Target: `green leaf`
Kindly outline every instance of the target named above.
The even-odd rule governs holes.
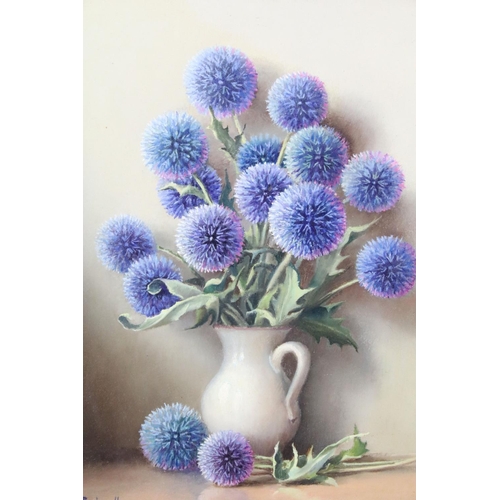
[[[308,450],[306,455],[299,456],[294,445],[292,445],[293,453],[293,458],[289,461],[284,460],[277,444],[272,458],[273,468],[273,476],[281,483],[316,482],[325,482],[326,480],[320,472],[325,465],[337,452],[337,448],[341,445],[351,440],[367,434],[357,434],[348,436],[335,443],[324,448],[318,455],[314,457],[312,452],[312,448]],[[335,484],[331,481],[326,484]]]
[[[205,323],[210,320],[210,324],[212,324],[218,320],[219,316],[219,309],[220,301],[218,300],[209,303],[208,302],[206,306],[196,310],[195,315],[195,323],[192,327],[188,328],[188,330],[197,328]]]
[[[302,289],[300,286],[300,277],[295,267],[291,265],[286,268],[284,281],[279,286],[279,292],[273,303],[276,319],[276,325],[288,323],[300,315],[302,307],[300,306],[299,302],[304,296],[310,292],[310,289]]]
[[[199,295],[190,297],[186,299],[179,301],[169,308],[162,311],[157,315],[148,318],[139,324],[134,324],[129,320],[130,314],[123,314],[117,318],[125,329],[136,331],[143,331],[154,327],[158,327],[172,322],[177,320],[187,313],[203,307],[215,309],[219,300],[217,296],[212,294],[201,294]]]
[[[182,185],[171,182],[168,183],[159,190],[175,189],[181,196],[192,195],[198,197],[205,201],[205,197],[202,191],[198,188],[194,186],[188,185]]]
[[[225,178],[223,187],[220,198],[220,204],[229,208],[234,211],[234,197],[230,197],[231,192],[232,188],[229,178],[228,173],[226,168],[225,173]]]
[[[327,463],[327,467],[320,472],[325,473],[329,472],[332,470],[342,462],[349,460],[353,460],[358,459],[365,455],[369,451],[367,447],[367,441],[363,442],[359,437],[355,437],[353,441],[353,445],[350,449],[343,451],[337,455],[331,458]],[[360,434],[356,425],[354,427],[354,435]]]
[[[210,318],[212,316],[210,312],[208,311],[206,307],[201,307],[195,311],[195,324],[189,328],[187,329],[189,330],[197,328],[201,326],[207,322]]]
[[[150,294],[155,295],[162,290],[162,283],[166,285],[168,290],[174,295],[184,299],[198,295],[202,293],[197,287],[184,283],[178,280],[168,280],[159,278],[154,280],[148,285],[147,289]]]
[[[315,272],[309,286],[316,289],[308,298],[308,306],[319,305],[321,297],[330,290],[332,284],[336,277],[343,273],[344,269],[339,268],[340,264],[349,257],[342,255],[342,250],[364,233],[381,218],[379,217],[365,225],[348,227],[338,247],[331,253],[321,257],[316,260]]]
[[[204,279],[201,275],[196,277],[190,278],[184,281],[184,283],[190,284],[196,286],[200,288],[203,288],[205,284],[205,277]]]
[[[250,312],[255,312],[256,314],[254,322],[255,326],[262,326],[264,318],[268,320],[270,324],[270,326],[274,326],[276,323],[276,318],[270,313],[271,302],[274,297],[279,289],[279,285],[262,296],[258,303],[257,308]]]
[[[296,322],[296,326],[302,330],[312,335],[318,343],[324,337],[328,339],[330,345],[337,344],[341,347],[345,345],[350,345],[358,350],[357,344],[351,336],[349,330],[342,325],[343,319],[331,317],[331,309],[328,307],[320,306],[303,312]],[[330,306],[337,306],[337,304],[333,304]]]
[[[205,293],[219,293],[223,291],[227,285],[227,281],[231,274],[228,268],[221,277],[217,278],[211,279],[207,281],[203,291]]]
[[[223,145],[222,150],[226,152],[233,160],[236,160],[238,150],[241,144],[241,136],[238,141],[234,140],[229,134],[229,130],[228,127],[224,127],[221,121],[216,118],[212,109],[213,108],[208,108],[211,116],[211,123],[208,128],[212,130],[215,136]]]

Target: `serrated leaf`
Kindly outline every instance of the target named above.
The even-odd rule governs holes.
[[[125,329],[136,331],[143,331],[154,327],[158,327],[170,323],[179,319],[188,312],[194,311],[202,307],[215,308],[215,303],[219,300],[216,295],[208,294],[200,294],[177,302],[171,307],[160,312],[158,315],[148,318],[139,324],[134,324],[129,320],[130,314],[122,314],[118,319],[119,321]]]
[[[295,323],[297,327],[313,336],[318,343],[323,336],[329,341],[330,345],[335,344],[341,346],[350,345],[358,350],[357,344],[351,336],[349,331],[346,327],[342,326],[343,319],[332,317],[328,307],[320,306],[303,312]]]
[[[316,288],[321,286],[322,292],[327,291],[333,282],[335,277],[341,274],[345,270],[339,269],[340,264],[349,257],[342,255],[342,250],[354,241],[365,232],[380,219],[380,216],[369,223],[359,226],[348,227],[340,243],[336,249],[330,253],[317,259],[316,258],[315,272],[309,286]],[[311,305],[316,297],[310,296]],[[320,292],[314,295],[320,295]]]
[[[254,322],[255,326],[262,326],[263,320],[266,319],[269,321],[270,326],[274,326],[276,322],[276,318],[270,313],[271,302],[274,297],[279,289],[279,285],[262,296],[258,303],[257,308],[253,311],[251,311],[256,313]]]
[[[293,320],[299,316],[301,312],[301,307],[299,303],[302,297],[309,293],[311,289],[302,289],[300,286],[300,278],[298,273],[294,266],[288,266],[285,271],[284,281],[279,286],[279,291],[273,303],[276,319],[276,325],[284,324]]]
[[[324,448],[317,456],[313,456],[312,451],[306,455],[299,456],[294,446],[292,445],[294,455],[292,460],[288,461],[284,460],[277,444],[272,458],[273,466],[273,476],[281,483],[316,482],[322,482],[326,480],[322,478],[321,470],[325,465],[337,452],[338,447],[347,442],[358,437],[366,435],[367,434],[357,434],[348,436],[335,443]]]
[[[332,470],[342,462],[359,459],[363,456],[369,451],[367,447],[367,441],[363,442],[358,436],[353,439],[353,443],[352,447],[347,450],[345,450],[330,459],[327,463],[325,469],[320,472],[326,473]],[[354,435],[360,434],[356,425],[354,427]]]
[[[212,109],[213,108],[208,108],[211,116],[211,123],[209,127],[213,132],[216,138],[221,142],[223,146],[222,150],[223,150],[234,160],[236,160],[237,155],[241,140],[237,142],[230,136],[228,127],[224,127],[221,121],[216,118]]]
[[[205,201],[205,197],[202,191],[198,188],[194,186],[190,185],[183,185],[177,184],[173,182],[170,182],[158,190],[174,189],[178,192],[180,196],[184,196],[189,195],[195,196]]]
[[[188,284],[177,280],[169,280],[157,278],[148,285],[147,289],[150,294],[155,295],[163,289],[162,284],[166,286],[170,293],[183,299],[199,295],[203,292],[196,287]]]
[[[232,188],[229,178],[228,173],[226,168],[225,172],[225,176],[224,183],[220,198],[220,204],[229,208],[234,211],[234,197],[230,197],[231,192]]]

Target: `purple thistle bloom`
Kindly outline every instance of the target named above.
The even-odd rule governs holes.
[[[154,255],[150,255],[133,262],[124,278],[124,290],[126,298],[134,309],[139,313],[149,317],[159,314],[161,311],[170,307],[179,300],[179,297],[172,295],[164,283],[161,284],[161,290],[156,294],[152,294],[148,292],[148,285],[157,278],[172,280],[176,280],[183,281],[179,269],[168,259]]]
[[[332,128],[317,126],[301,129],[290,140],[287,146],[285,155],[287,168],[296,179],[302,181],[311,181],[335,187],[339,183],[343,168],[348,161],[348,145],[344,138]]]
[[[141,145],[143,157],[146,164],[154,173],[167,180],[176,181],[184,179],[204,165],[208,157],[208,142],[200,124],[192,117],[186,113],[174,112],[157,117],[146,128]]]
[[[213,272],[223,270],[235,262],[240,256],[243,248],[244,238],[244,231],[240,220],[235,212],[220,205],[203,205],[190,210],[181,220],[177,230],[177,245],[181,254],[190,266],[202,272]]]
[[[257,164],[270,163],[276,163],[282,146],[282,142],[279,138],[265,134],[262,134],[251,138],[250,140],[241,146],[238,152],[237,163],[241,171],[244,171],[250,167]]]
[[[285,75],[281,77],[274,83],[269,92],[268,99],[268,110],[272,120],[279,126],[289,132],[294,132],[306,127],[317,125],[326,117],[328,104],[327,99],[327,94],[324,85],[318,78],[303,72]]]
[[[356,266],[356,273],[360,284],[372,294],[379,297],[390,298],[399,297],[408,293],[414,284],[416,276],[416,258],[415,249],[409,244],[400,239],[393,236],[383,236],[367,242],[358,254]]]
[[[179,403],[165,405],[151,412],[146,418],[140,429],[140,443],[144,456],[155,466],[165,470],[183,470],[196,468],[196,462],[198,450],[202,442],[207,436],[206,428],[197,412],[190,408]]]
[[[276,197],[288,187],[293,184],[286,171],[275,164],[266,163],[264,164],[256,165],[249,168],[240,175],[235,185],[235,197],[242,214],[248,220],[253,223],[259,223],[267,221],[269,209]]]
[[[205,50],[198,54],[188,65],[185,76],[185,81],[188,97],[200,113],[208,113],[210,107],[212,108],[216,117],[221,118],[235,114],[240,114],[249,108],[257,92],[257,73],[251,61],[239,50],[228,47],[213,47]]]
[[[342,188],[350,204],[362,211],[371,212],[381,212],[392,208],[399,199],[404,187],[404,176],[398,164],[391,156],[378,152],[367,151],[353,156],[343,172],[342,179]]]
[[[198,455],[198,465],[204,478],[220,486],[234,486],[239,484],[249,477],[253,471],[254,457],[253,451],[247,439],[239,433],[232,431],[220,431],[211,435],[204,441],[199,450]]]
[[[343,204],[330,187],[310,182],[291,186],[278,196],[269,211],[270,230],[276,242],[282,249],[296,257],[311,260],[328,253],[336,248],[340,242],[346,230],[346,216]]]
[[[186,212],[192,208],[206,204],[204,200],[194,195],[187,195],[181,196],[178,191],[172,188],[161,190],[167,183],[167,181],[160,179],[158,183],[158,194],[162,205],[168,214],[176,218],[180,218],[184,216]],[[219,201],[222,190],[222,185],[221,180],[214,169],[209,166],[204,166],[199,169],[196,174],[205,186],[212,200],[216,203]],[[177,181],[177,184],[184,185],[190,185],[199,188],[198,184],[192,175],[188,178]]]
[[[98,256],[101,261],[108,269],[122,273],[126,272],[134,261],[142,257],[156,253],[156,244],[151,230],[139,219],[126,215],[121,215],[110,219],[103,225],[98,234],[96,243]]]

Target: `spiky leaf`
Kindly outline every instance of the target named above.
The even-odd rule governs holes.
[[[181,196],[192,195],[205,200],[205,196],[202,191],[198,188],[194,186],[188,185],[182,185],[171,182],[169,182],[159,190],[175,189]]]
[[[310,289],[302,289],[300,286],[300,277],[295,267],[290,265],[286,268],[284,281],[279,286],[279,290],[277,295],[273,302],[273,306],[276,318],[276,325],[285,324],[292,321],[300,315],[301,311],[301,306],[299,303],[304,296],[310,292]]]
[[[232,188],[229,178],[228,173],[226,168],[225,173],[225,178],[223,187],[220,198],[220,204],[229,208],[234,211],[234,197],[230,196]]]
[[[292,460],[283,460],[282,454],[279,450],[279,442],[275,447],[274,453],[272,458],[273,468],[273,476],[281,483],[318,482],[324,482],[328,478],[319,472],[325,465],[338,451],[338,447],[345,443],[358,437],[366,435],[367,434],[357,434],[348,436],[335,443],[324,448],[317,456],[313,456],[312,448],[308,450],[307,454],[299,456],[293,444],[292,446],[293,452],[293,456]],[[331,481],[326,484],[335,484]]]
[[[330,345],[336,344],[341,347],[345,345],[350,345],[358,350],[357,344],[351,336],[349,331],[346,327],[342,326],[343,319],[339,318],[335,318],[331,316],[331,310],[327,307],[320,306],[303,312],[296,321],[296,326],[302,330],[312,335],[318,343],[323,336],[329,341]]]
[[[224,127],[221,121],[216,118],[212,109],[210,107],[209,109],[211,117],[211,123],[208,128],[212,130],[216,138],[221,142],[223,146],[221,149],[227,153],[233,160],[236,160],[237,155],[239,147],[241,144],[241,137],[236,141],[230,136],[228,127]]]

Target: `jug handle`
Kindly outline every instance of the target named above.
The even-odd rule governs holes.
[[[310,353],[306,346],[299,342],[293,341],[288,341],[277,347],[273,352],[271,360],[275,370],[279,372],[283,373],[281,365],[284,355],[288,353],[294,354],[297,359],[297,366],[287,394],[285,398],[285,404],[289,420],[293,423],[300,415],[300,410],[298,404],[298,398],[301,390],[306,380],[310,367]]]

